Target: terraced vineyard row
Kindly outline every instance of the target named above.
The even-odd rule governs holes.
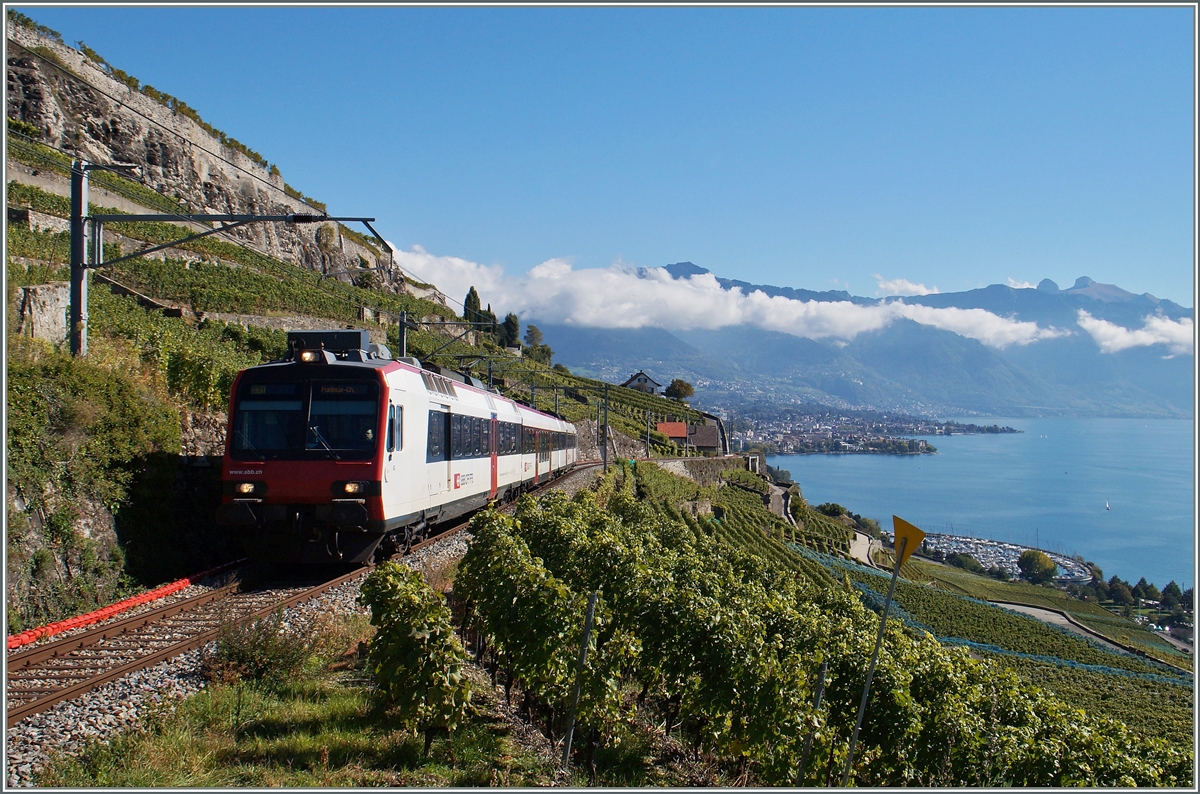
[[[1191,678],[1167,666],[1139,658],[1131,654],[1111,651],[1066,630],[971,598],[912,583],[901,579],[896,586],[895,603],[909,614],[918,624],[940,638],[954,638],[1019,653],[1061,660],[1070,663],[1118,669],[1138,674],[1182,680]],[[886,592],[888,577],[880,571],[867,569],[847,561],[829,558],[827,563],[845,571],[850,580],[869,589],[878,596]]]
[[[981,600],[1010,602],[1042,607],[1067,613],[1080,623],[1105,636],[1124,644],[1133,646],[1169,663],[1191,669],[1192,659],[1153,633],[1124,618],[1118,617],[1097,604],[1072,598],[1060,590],[1033,585],[1023,582],[1002,582],[979,576],[954,568],[913,559],[912,564],[921,578],[936,581],[940,587]]]
[[[797,576],[791,553],[779,553],[762,531],[761,507],[732,501],[720,523],[678,514],[669,499],[701,495],[690,484],[662,487],[660,474],[641,465],[612,467],[596,493],[521,500],[513,517],[484,513],[471,526],[475,540],[460,566],[455,590],[469,601],[468,625],[495,676],[525,693],[525,703],[551,731],[568,704],[588,593],[597,593],[595,625],[583,675],[576,737],[589,737],[592,745],[622,736],[622,727],[640,711],[717,764],[741,764],[756,782],[830,785],[844,760],[877,620],[828,574],[821,579]],[[853,776],[857,785],[1169,785],[1191,779],[1191,754],[1160,740],[1138,738],[1119,723],[1100,722],[1018,682],[1015,674],[919,635],[892,629],[880,660]],[[823,705],[812,707],[814,678],[822,660],[830,662]],[[825,567],[816,553],[805,550],[814,565]],[[811,755],[801,750],[811,738]]]

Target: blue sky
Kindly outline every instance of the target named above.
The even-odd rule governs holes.
[[[1050,277],[1066,288],[1080,275],[1193,306],[1193,11],[1189,8],[814,8],[722,9],[107,8],[19,7],[72,44],[82,39],[114,65],[196,107],[204,119],[276,162],[288,182],[341,214],[374,214],[381,232],[398,246],[465,260],[516,277],[549,260],[564,260],[577,270],[624,264],[651,268],[686,259],[724,276],[752,282],[887,295],[878,282],[903,280],[945,292]]]

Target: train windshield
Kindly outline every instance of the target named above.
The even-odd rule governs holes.
[[[370,458],[375,449],[378,420],[378,384],[371,381],[305,381],[289,383],[246,383],[241,386],[235,408],[230,444],[231,456],[238,459],[339,459],[360,460]]]

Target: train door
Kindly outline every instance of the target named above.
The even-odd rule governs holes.
[[[540,480],[541,458],[540,452],[541,438],[541,432],[536,429],[531,429],[532,441],[531,448],[534,458],[534,476],[533,481],[536,485]]]
[[[497,493],[498,487],[498,459],[499,427],[498,416],[494,411],[490,417],[489,447],[488,451],[490,459],[490,483],[488,495],[489,500],[494,499]]]
[[[427,482],[428,492],[434,504],[442,502],[440,495],[449,491],[451,487],[451,416],[447,406],[430,405],[428,418],[427,453],[426,457],[427,469]]]
[[[403,392],[399,390],[391,390],[388,401],[388,423],[385,430],[383,458],[383,498],[385,515],[394,516],[402,511],[402,504],[413,499],[413,482],[402,474],[408,469],[401,458],[409,452],[404,415]]]

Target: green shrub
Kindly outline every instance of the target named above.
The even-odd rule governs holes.
[[[263,681],[269,683],[289,682],[304,672],[306,665],[321,647],[321,637],[310,627],[295,628],[285,625],[284,612],[282,607],[270,615],[250,622],[229,622],[222,624],[214,649],[202,655],[203,670],[207,678],[224,683],[232,683],[242,680]]]
[[[427,586],[419,573],[390,561],[377,567],[364,581],[360,601],[371,609],[371,623],[378,629],[369,646],[370,667],[382,692],[408,728],[424,732],[427,752],[434,731],[454,731],[465,718],[471,694],[470,683],[463,670],[468,658],[453,630],[450,611],[440,596]]]

